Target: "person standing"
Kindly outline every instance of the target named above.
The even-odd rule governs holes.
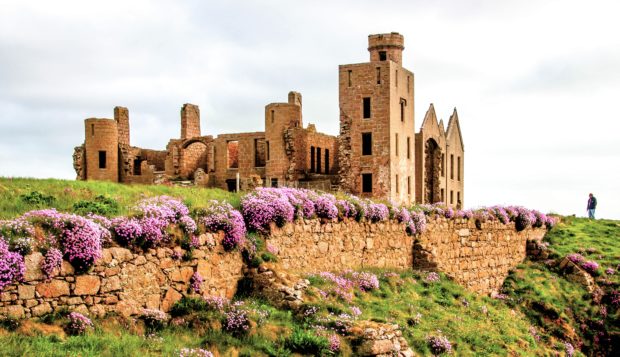
[[[595,211],[597,204],[597,199],[592,195],[594,194],[590,193],[587,205],[588,218],[591,219],[595,219]]]

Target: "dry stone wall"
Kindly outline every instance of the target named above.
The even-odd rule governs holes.
[[[540,228],[516,232],[513,222],[506,225],[496,222],[482,223],[478,229],[475,222],[471,220],[460,219],[448,220],[441,218],[428,222],[427,231],[416,237],[413,248],[414,260],[414,268],[426,270],[433,270],[443,272],[450,276],[457,282],[470,290],[487,294],[498,291],[510,269],[514,268],[525,259],[527,240],[541,240],[547,230]]]
[[[374,223],[360,222],[351,220],[323,223],[318,219],[299,221],[294,224],[288,224],[281,228],[273,227],[267,241],[272,250],[276,251],[282,268],[300,272],[333,271],[348,269],[375,267],[384,267],[405,269],[412,267],[413,261],[412,247],[413,238],[406,233],[403,225],[395,221]]]
[[[451,220],[440,218],[429,222],[427,230],[422,235],[408,236],[403,225],[395,221],[374,223],[345,220],[341,222],[326,222],[318,219],[302,220],[280,227],[272,226],[270,235],[266,237],[267,248],[278,256],[278,268],[294,275],[322,271],[337,271],[370,267],[432,270],[444,272],[470,290],[487,294],[499,289],[509,271],[523,261],[526,256],[526,246],[542,239],[545,229],[528,229],[517,233],[513,224],[484,223],[477,228],[475,222],[461,219]],[[192,260],[174,259],[182,253],[178,248],[160,248],[138,253],[118,247],[104,249],[102,257],[89,272],[78,275],[67,261],[63,262],[60,274],[47,281],[40,268],[43,257],[39,252],[26,256],[26,272],[24,282],[8,286],[0,293],[0,315],[21,318],[41,316],[62,308],[98,316],[111,312],[127,315],[138,314],[144,307],[168,311],[175,302],[188,293],[191,276],[198,271],[204,280],[202,294],[231,297],[235,294],[238,282],[249,272],[239,251],[225,252],[220,243],[223,235],[208,233],[200,236],[201,248],[194,250]],[[284,298],[293,302],[298,281],[294,280],[292,292],[284,291]],[[262,271],[255,269],[254,275],[263,274],[267,282],[272,280],[268,270]]]
[[[102,316],[109,312],[115,312],[126,316],[139,313],[144,308],[159,309],[167,312],[173,304],[188,292],[189,283],[194,272],[198,272],[204,279],[202,290],[205,295],[217,295],[231,298],[236,291],[238,281],[243,275],[243,262],[239,252],[226,252],[219,243],[222,238],[217,234],[207,234],[200,235],[201,248],[193,251],[193,258],[189,260],[174,259],[174,249],[166,248],[152,249],[140,254],[136,254],[125,248],[116,247],[104,249],[102,257],[88,273],[77,275],[70,264],[64,260],[59,276],[46,280],[40,268],[40,264],[43,257],[39,252],[26,256],[26,268],[25,281],[17,285],[7,286],[0,295],[0,315],[16,318],[38,317],[64,308],[94,316]]]

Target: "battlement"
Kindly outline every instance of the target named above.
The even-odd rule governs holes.
[[[368,36],[368,50],[370,53],[370,61],[373,62],[390,60],[402,66],[402,52],[404,49],[404,36],[396,32],[392,32],[385,34],[374,34]]]

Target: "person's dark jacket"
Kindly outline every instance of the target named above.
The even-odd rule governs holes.
[[[587,209],[596,209],[597,203],[597,201],[595,197],[592,197],[588,200],[588,204]]]

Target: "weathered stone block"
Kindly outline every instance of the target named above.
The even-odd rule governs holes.
[[[53,298],[66,295],[69,295],[69,285],[67,282],[59,280],[54,280],[45,283],[41,283],[36,286],[36,291],[41,297],[46,298]]]
[[[75,287],[74,292],[75,295],[94,295],[98,293],[101,285],[101,281],[99,277],[90,275],[82,275],[76,277]]]

